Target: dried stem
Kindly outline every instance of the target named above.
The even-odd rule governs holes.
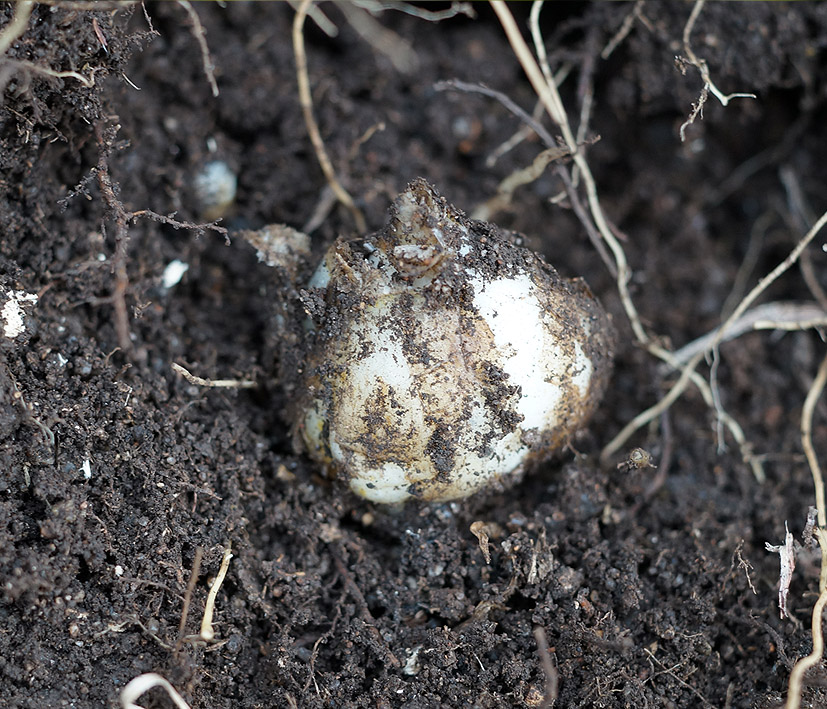
[[[92,88],[95,84],[95,80],[94,75],[95,69],[91,69],[89,78],[85,77],[77,72],[73,71],[58,71],[23,60],[16,60],[6,59],[5,62],[13,67],[38,73],[53,78],[74,78],[87,88]]]

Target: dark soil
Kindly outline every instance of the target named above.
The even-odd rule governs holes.
[[[36,7],[26,30],[0,61],[0,285],[4,305],[19,291],[40,296],[26,311],[24,333],[0,340],[0,702],[9,707],[115,707],[124,684],[145,671],[162,673],[194,707],[507,707],[552,705],[547,666],[560,674],[556,706],[772,707],[784,698],[791,666],[812,648],[809,623],[818,583],[817,552],[801,552],[789,597],[791,619],[778,619],[778,557],[763,546],[783,541],[785,520],[799,539],[814,495],[798,432],[801,408],[825,347],[816,332],[752,333],[722,346],[718,376],[722,402],[764,461],[768,481],[758,484],[732,439],[718,450],[714,416],[694,390],[628,443],[649,450],[658,469],[600,468],[598,452],[632,417],[656,401],[674,378],[634,342],[615,284],[569,208],[548,203],[562,189],[553,171],[515,193],[512,207],[491,219],[524,235],[565,276],[583,276],[614,317],[620,340],[614,378],[601,409],[570,451],[504,492],[484,493],[460,503],[387,509],[361,501],[292,450],[283,386],[275,380],[280,346],[276,317],[288,287],[235,232],[279,221],[301,229],[313,216],[327,187],[307,135],[298,100],[291,41],[292,9],[284,3],[197,4],[221,94],[214,99],[186,8],[172,3],[147,5],[155,35],[141,10],[76,10],[58,5]],[[650,332],[679,347],[720,323],[722,313],[786,255],[825,203],[827,191],[826,92],[827,4],[707,4],[691,36],[720,90],[754,92],[758,99],[709,100],[682,144],[678,134],[702,88],[698,70],[675,65],[690,4],[647,3],[628,36],[606,61],[599,54],[633,8],[631,3],[548,4],[541,18],[553,68],[571,67],[561,91],[573,118],[593,82],[588,154],[607,217],[624,233],[633,297]],[[503,177],[530,163],[542,146],[532,137],[490,166],[486,158],[521,125],[490,97],[433,90],[440,79],[484,82],[531,111],[536,100],[490,8],[438,24],[387,11],[375,19],[411,44],[419,61],[414,71],[402,73],[358,35],[335,4],[322,6],[340,32],[330,39],[308,19],[305,35],[317,119],[335,167],[374,230],[382,225],[391,198],[417,175],[436,185],[451,203],[468,210],[492,197]],[[195,223],[208,218],[193,185],[210,160],[224,160],[238,176],[237,199],[223,222],[230,235],[160,223],[141,209]],[[234,555],[216,602],[214,643],[179,642],[179,626],[197,549],[204,549],[184,633],[197,634],[210,584],[229,545]],[[338,235],[355,230],[350,211],[334,206],[311,236],[317,256]],[[171,371],[175,361],[203,377],[254,379],[256,390],[204,389]],[[814,300],[797,267],[771,288],[766,300]],[[826,673],[820,667],[808,673],[805,706],[827,706]],[[827,287],[827,259],[817,238],[809,256],[817,281]],[[163,269],[176,258],[190,266],[178,285],[163,287]],[[827,451],[827,411],[821,406],[814,421],[816,451]],[[492,534],[488,564],[470,526],[485,521]],[[140,699],[147,708],[172,706],[159,688]],[[87,78],[45,76],[22,61]],[[525,28],[529,6],[518,5],[518,21]]]

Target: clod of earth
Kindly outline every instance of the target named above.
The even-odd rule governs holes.
[[[609,318],[582,280],[564,280],[533,252],[515,245],[510,235],[492,224],[468,219],[422,180],[415,181],[394,201],[386,228],[368,237],[349,241],[340,239],[330,248],[308,284],[315,303],[307,322],[308,348],[297,399],[295,432],[309,455],[346,479],[356,493],[375,502],[396,503],[413,497],[434,502],[462,498],[498,480],[512,479],[528,466],[560,449],[593,413],[608,383],[613,353],[613,331]]]

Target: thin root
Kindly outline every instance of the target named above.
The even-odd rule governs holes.
[[[214,72],[215,66],[211,58],[206,40],[205,30],[197,14],[191,4],[188,0],[177,0],[178,4],[183,7],[189,17],[192,24],[192,32],[199,46],[201,53],[204,72],[211,89],[213,97],[219,97],[219,91]]]
[[[827,312],[818,303],[771,302],[754,307],[746,312],[729,327],[724,334],[721,342],[733,340],[747,332],[761,330],[773,330],[796,331],[823,327],[827,327]],[[674,359],[681,364],[689,362],[693,356],[700,352],[708,351],[721,330],[719,326],[674,352]]]
[[[185,629],[193,592],[198,579],[203,553],[203,548],[199,545],[196,549],[189,581],[185,592],[181,616],[179,623],[178,638],[175,648],[179,650],[184,638]]]
[[[559,672],[552,661],[545,629],[541,626],[534,627],[534,636],[537,644],[540,661],[545,677],[546,690],[544,697],[544,702],[547,707],[552,707],[558,698]]]
[[[620,448],[633,433],[653,419],[678,398],[685,388],[695,369],[706,354],[716,348],[723,340],[727,332],[741,317],[749,307],[765,290],[797,261],[802,252],[827,222],[827,213],[826,211],[805,236],[801,238],[787,257],[758,283],[739,304],[719,329],[707,346],[692,357],[683,369],[681,376],[672,388],[657,404],[633,419],[602,451],[601,459],[606,459]],[[667,351],[662,350],[669,355],[669,360],[674,361],[674,356]]]
[[[191,709],[188,704],[168,680],[156,673],[146,673],[133,678],[121,691],[119,699],[123,709],[144,709],[136,703],[137,699],[146,692],[155,687],[160,687],[165,690],[178,709]]]
[[[226,576],[230,562],[233,556],[229,546],[224,552],[219,571],[210,589],[205,603],[205,607],[200,630],[200,639],[206,642],[210,642],[214,640],[215,634],[212,623],[212,619],[214,614],[215,602],[218,592]]]
[[[656,343],[644,329],[628,288],[631,274],[624,250],[609,226],[602,209],[597,192],[595,181],[585,157],[577,146],[555,83],[545,81],[543,72],[533,57],[508,8],[501,0],[495,0],[492,5],[521,64],[538,96],[552,119],[560,126],[566,144],[572,149],[575,165],[579,168],[586,191],[594,226],[610,250],[615,261],[618,292],[625,312],[637,340],[654,356],[679,369],[670,352]],[[666,409],[681,393],[690,379],[697,385],[709,406],[714,403],[709,386],[703,378],[687,368],[676,385],[676,392],[666,405],[651,408],[646,413],[650,416],[640,416],[603,450],[600,457],[604,462],[609,455],[619,449],[633,432]],[[719,415],[740,446],[743,458],[749,461],[757,478],[763,479],[763,470],[759,460],[754,456],[739,425],[724,412],[718,411]],[[532,10],[535,24],[539,27],[538,19],[541,3],[537,3]],[[535,44],[542,44],[538,29],[535,35]]]
[[[0,56],[4,55],[14,42],[22,36],[26,29],[35,3],[31,0],[21,0],[17,3],[14,16],[12,20],[4,29],[0,35]]]
[[[601,58],[605,61],[613,52],[625,39],[631,31],[636,19],[642,18],[642,10],[645,0],[636,0],[634,7],[627,15],[621,25],[618,31],[610,40],[601,52]]]
[[[813,648],[811,653],[807,656],[798,660],[790,675],[785,709],[799,709],[801,702],[801,693],[804,675],[807,670],[819,664],[823,656],[824,644],[822,626],[822,619],[824,608],[827,603],[827,589],[821,591],[813,610],[812,619],[812,632]],[[824,534],[819,534],[819,541],[823,549],[825,545]]]
[[[337,198],[351,213],[357,230],[362,234],[368,231],[364,217],[351,196],[339,182],[325,148],[314,114],[308,73],[303,31],[305,19],[312,0],[302,0],[294,18],[293,29],[293,43],[300,103],[309,136],[318,160],[327,181]]]
[[[680,128],[681,141],[685,141],[685,131],[688,126],[693,123],[698,115],[702,113],[703,106],[706,101],[708,93],[712,93],[725,108],[733,98],[756,98],[756,94],[746,93],[736,93],[724,95],[711,80],[707,63],[704,59],[699,59],[691,48],[690,37],[696,21],[705,3],[705,0],[697,0],[694,6],[683,32],[683,45],[688,63],[694,66],[699,70],[704,84],[698,102],[693,105],[693,110],[686,122]]]
[[[258,386],[255,381],[230,379],[222,380],[214,380],[202,378],[192,374],[182,366],[176,363],[171,363],[171,369],[182,376],[189,382],[195,385],[199,386],[215,388],[254,388]]]
[[[819,539],[822,555],[819,584],[819,588],[822,595],[827,589],[827,546],[824,542],[823,536],[827,533],[827,507],[825,507],[825,488],[822,474],[812,442],[812,422],[815,406],[827,382],[827,355],[825,355],[814,380],[806,397],[802,410],[801,426],[802,444],[810,469],[814,484],[818,524],[817,534]]]

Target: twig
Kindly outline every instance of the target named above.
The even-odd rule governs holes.
[[[111,144],[104,139],[101,124],[97,123],[96,130],[100,152],[97,168],[98,185],[104,200],[114,214],[116,231],[115,236],[115,252],[112,262],[116,283],[110,298],[115,311],[115,324],[119,346],[125,352],[132,352],[132,347],[125,297],[128,284],[128,276],[126,268],[126,255],[129,237],[127,224],[129,220],[129,215],[116,193],[116,184],[112,180],[109,172],[108,157]]]
[[[592,220],[588,218],[588,215],[581,201],[568,170],[562,165],[557,165],[556,172],[561,178],[572,209],[579,220],[585,228],[590,239],[610,274],[617,280],[618,272],[616,264],[612,262],[599,233]]]
[[[824,608],[827,603],[827,588],[821,591],[813,610],[812,619],[812,629],[813,649],[809,655],[797,661],[790,675],[785,709],[799,709],[801,701],[801,693],[804,675],[808,669],[815,666],[820,662],[823,655],[824,645],[822,626],[822,619]],[[823,548],[825,541],[820,539]]]
[[[215,380],[202,378],[192,374],[182,366],[176,363],[171,363],[171,369],[182,376],[189,382],[199,386],[215,388],[253,388],[257,387],[256,381],[246,380],[225,379]]]
[[[352,144],[347,156],[348,160],[352,161],[356,158],[362,146],[366,143],[376,134],[386,130],[386,124],[384,121],[380,121],[368,127],[358,139]]]
[[[714,341],[712,346],[717,346],[722,340],[726,332],[746,311],[750,306],[767,288],[793,265],[795,264],[804,250],[827,222],[827,212],[825,212],[806,234],[799,241],[786,258],[768,274],[762,278],[756,286],[748,293],[721,327]]]
[[[497,187],[497,193],[483,204],[474,209],[470,216],[474,219],[487,220],[494,214],[508,208],[511,204],[514,192],[517,188],[534,182],[544,173],[548,165],[564,158],[570,154],[568,148],[560,147],[550,147],[537,154],[530,165],[514,171],[501,181]]]
[[[330,186],[337,198],[351,213],[358,231],[363,234],[368,230],[364,217],[349,194],[338,180],[323,143],[320,132],[313,113],[312,94],[311,96],[304,41],[303,28],[308,9],[313,0],[302,0],[294,18],[292,35],[300,103],[309,136],[321,168]]]
[[[732,565],[737,560],[739,568],[743,569],[748,585],[754,595],[759,595],[754,585],[749,572],[754,569],[751,563],[743,558],[742,551],[744,544],[744,540],[741,539],[736,548],[732,560]]]
[[[215,77],[214,71],[215,67],[210,55],[203,26],[197,14],[191,4],[188,0],[177,0],[178,4],[183,7],[189,17],[192,24],[192,31],[195,38],[199,45],[202,57],[202,62],[205,75],[211,88],[213,97],[219,97],[219,91]]]
[[[598,29],[592,25],[587,34],[583,60],[580,64],[577,88],[577,96],[580,103],[580,112],[575,139],[578,145],[583,145],[586,141],[593,104],[593,79],[596,63],[596,47],[598,35]],[[579,171],[573,177],[574,184],[579,184]],[[539,35],[539,16],[537,22],[537,31]]]
[[[527,139],[534,131],[527,124],[519,127],[513,135],[502,143],[490,153],[486,160],[485,164],[487,168],[493,167],[499,159]],[[538,100],[535,104],[531,117],[536,121],[539,119],[543,112],[542,104]]]
[[[308,9],[308,17],[313,20],[319,29],[331,38],[338,36],[338,28],[321,10],[317,4],[311,4]],[[298,9],[301,0],[288,0],[288,2],[294,10]]]
[[[710,78],[708,67],[706,61],[697,57],[691,47],[690,42],[690,36],[695,23],[706,1],[707,0],[697,0],[689,19],[684,29],[683,38],[684,49],[690,62],[699,69],[705,84],[711,92],[721,103],[725,108],[733,98],[756,98],[756,95],[751,93],[734,93],[726,95],[722,94]]]
[[[703,117],[703,108],[708,98],[709,90],[709,86],[705,83],[702,88],[697,101],[692,104],[692,109],[689,115],[679,128],[679,134],[681,142],[685,142],[686,138],[685,134],[688,127],[694,123],[698,116]]]
[[[789,590],[796,564],[794,542],[793,534],[789,531],[787,522],[785,520],[785,536],[784,543],[779,545],[774,545],[765,541],[765,547],[767,551],[778,554],[780,566],[778,598],[778,605],[781,620],[790,617],[787,604]]]
[[[529,22],[532,38],[540,67],[546,82],[547,83],[553,83],[552,75],[548,61],[545,45],[539,25],[539,18],[543,3],[535,1],[532,5]]]
[[[326,183],[321,191],[316,204],[309,218],[302,227],[301,231],[306,234],[311,234],[322,225],[330,212],[337,202],[337,198],[330,185]]]
[[[188,229],[193,230],[199,237],[208,229],[224,236],[226,245],[230,245],[227,228],[221,226],[215,222],[197,223],[176,220],[173,215],[163,215],[148,209],[143,209],[133,212],[128,212],[127,216],[129,220],[134,222],[138,217],[145,217],[157,222],[169,225],[176,229]]]
[[[574,141],[578,146],[584,144],[593,99],[590,79],[594,72],[595,56],[591,50],[597,34],[591,30],[587,36],[584,58],[580,64],[580,75],[578,80],[577,95],[581,103],[580,119],[578,125],[578,130]],[[543,2],[534,2],[532,6],[529,18],[529,23],[532,39],[540,68],[547,84],[553,84],[555,88],[561,84],[554,77],[549,64],[544,40],[539,23]],[[580,179],[579,168],[575,165],[571,179],[572,184],[577,188]]]

